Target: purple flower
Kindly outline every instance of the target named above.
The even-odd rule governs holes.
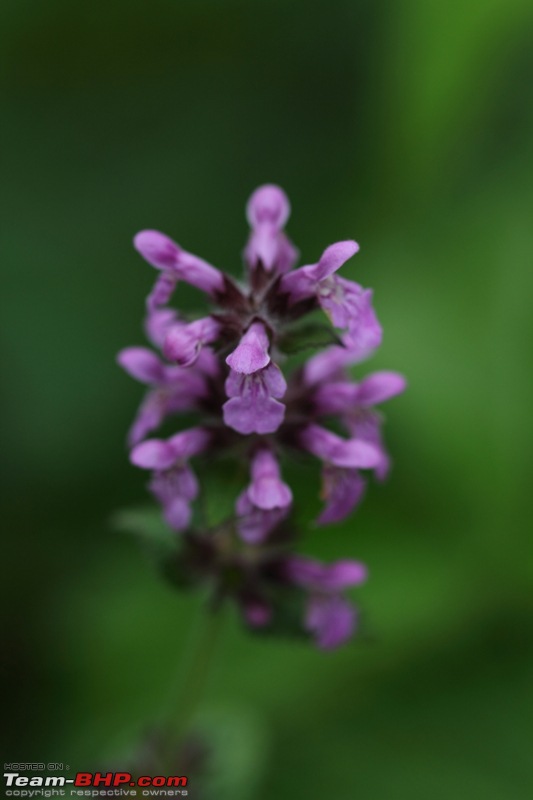
[[[345,415],[344,420],[346,426],[350,434],[367,443],[376,448],[379,453],[379,458],[374,468],[375,475],[379,481],[385,481],[390,469],[390,458],[384,443],[382,434],[383,416],[378,412],[365,409],[355,410],[349,415]]]
[[[314,399],[315,407],[319,414],[338,414],[351,436],[372,445],[379,452],[379,457],[374,467],[377,477],[383,481],[389,470],[390,460],[381,436],[382,417],[371,408],[374,404],[383,402],[403,392],[406,386],[405,378],[400,373],[383,371],[372,374],[359,383],[340,381],[320,386],[315,390]]]
[[[300,441],[303,447],[324,462],[322,474],[322,497],[327,503],[317,521],[319,525],[340,521],[353,511],[363,497],[365,482],[358,469],[374,469],[379,470],[383,460],[383,449],[380,442],[365,437],[358,432],[352,431],[353,438],[346,440],[319,426],[313,424],[304,429],[300,435]]]
[[[129,347],[120,351],[117,357],[117,363],[134,378],[139,381],[151,385],[156,385],[165,383],[172,378],[174,371],[169,370],[152,351],[144,347]]]
[[[169,527],[178,532],[186,529],[190,522],[192,514],[190,504],[198,496],[199,490],[198,480],[190,467],[186,464],[175,466],[166,470],[155,471],[149,485],[149,489],[162,506],[164,517]]]
[[[249,544],[258,544],[264,542],[268,537],[288,515],[289,511],[289,507],[278,507],[265,510],[258,507],[253,504],[247,491],[243,491],[237,499],[235,508],[237,517],[237,530],[241,539]]]
[[[332,276],[319,284],[318,296],[319,302],[328,315],[336,328],[349,331],[352,338],[357,342],[360,338],[365,342],[369,339],[375,339],[382,333],[372,308],[372,291],[364,289],[356,283],[337,276]]]
[[[355,631],[357,622],[357,613],[355,608],[342,597],[335,595],[317,595],[311,597],[308,603],[305,621],[305,627],[312,633],[319,648],[326,650],[334,649],[343,644],[351,638]]]
[[[301,556],[292,556],[285,564],[285,574],[291,582],[311,591],[327,593],[333,593],[342,591],[353,586],[357,586],[366,581],[368,575],[366,566],[360,562],[349,560],[340,560],[329,565]]]
[[[174,271],[164,270],[157,277],[153,287],[150,293],[146,299],[146,310],[149,315],[169,303],[175,290],[178,280],[178,273]]]
[[[300,437],[300,442],[303,447],[321,460],[339,467],[363,468],[372,469],[377,465],[380,455],[376,447],[362,439],[354,438],[346,440],[331,432],[315,424],[311,424],[302,430]]]
[[[268,366],[270,362],[269,348],[270,344],[264,325],[260,322],[254,322],[241,339],[236,349],[226,358],[226,362],[234,372],[250,375]]]
[[[208,430],[198,427],[179,433],[167,440],[153,439],[145,441],[133,448],[130,457],[131,462],[138,467],[154,470],[149,486],[152,493],[161,504],[166,522],[173,530],[182,531],[188,527],[191,517],[190,503],[197,497],[199,491],[198,482],[188,463],[190,458],[203,452],[210,444],[212,435]]]
[[[144,329],[147,337],[155,347],[162,351],[167,334],[170,329],[177,321],[177,313],[172,309],[163,307],[151,310],[147,315],[144,322]]]
[[[205,317],[189,324],[177,323],[172,325],[167,331],[163,347],[163,351],[168,360],[172,361],[183,367],[190,367],[196,362],[203,347],[215,341],[220,334],[221,324],[211,317]]]
[[[359,562],[343,560],[327,565],[308,559],[295,556],[287,560],[285,570],[288,580],[304,589],[309,593],[306,610],[305,627],[314,636],[317,646],[323,649],[334,649],[350,638],[355,630],[357,619],[356,609],[340,594],[343,590],[360,584],[366,580],[367,574],[366,567]]]
[[[381,343],[382,335],[380,326],[371,326],[367,329],[368,337],[359,336],[356,341],[347,333],[343,334],[341,338],[343,346],[332,345],[308,359],[303,369],[303,380],[309,386],[322,383],[326,384],[333,379],[343,379],[345,368],[358,364],[370,357]]]
[[[290,296],[291,302],[295,303],[320,292],[328,279],[332,277],[337,270],[359,250],[359,246],[355,241],[349,240],[333,244],[325,249],[318,263],[301,267],[282,278],[280,288]]]
[[[287,516],[292,500],[292,493],[290,489],[281,479],[279,464],[271,450],[262,446],[252,457],[251,470],[252,481],[248,488],[238,497],[236,505],[236,511],[238,518],[238,529],[242,538],[249,543],[255,543],[263,541],[274,528]]]
[[[203,260],[181,249],[175,242],[165,235],[155,230],[143,230],[134,237],[134,246],[146,261],[156,268],[164,271],[164,274],[186,281],[200,290],[212,295],[224,290],[224,278],[221,272]]]
[[[323,525],[338,522],[350,515],[362,499],[366,484],[364,479],[357,469],[337,467],[330,464],[325,464],[322,471],[322,490],[321,495],[326,504],[317,521],[318,524]]]
[[[129,433],[131,463],[152,473],[147,487],[160,505],[169,528],[187,533],[180,538],[166,573],[177,582],[202,582],[210,587],[216,604],[231,598],[249,628],[311,636],[321,649],[332,649],[347,640],[356,629],[357,611],[342,593],[365,580],[366,570],[359,562],[339,560],[327,565],[295,554],[297,536],[292,490],[282,478],[278,458],[315,456],[321,463],[323,508],[316,522],[321,525],[340,522],[355,510],[366,489],[365,469],[383,480],[391,463],[382,436],[382,416],[374,407],[405,390],[405,380],[398,373],[381,371],[353,382],[347,370],[372,355],[381,342],[382,330],[372,306],[372,292],[336,273],[360,248],[352,239],[328,246],[317,263],[293,269],[299,254],[284,230],[290,214],[289,201],[282,189],[269,183],[256,189],[245,210],[251,230],[244,251],[246,274],[242,285],[157,231],[143,230],[134,239],[135,248],[159,273],[146,300],[145,333],[159,354],[143,347],[128,347],[117,356],[122,369],[149,388]],[[193,459],[204,490],[209,483],[202,478],[220,456],[228,466],[241,462],[249,469],[250,482],[234,500],[235,514],[211,527],[195,523],[191,503],[203,501],[200,484],[189,462]],[[170,304],[181,280],[207,293],[211,307],[202,317],[186,322]],[[171,415],[182,413],[194,414],[199,424],[167,438],[148,438]],[[322,307],[341,338],[326,324],[298,324],[301,317]],[[294,354],[318,341],[336,342],[304,361]]]
[[[354,348],[365,350],[375,341],[381,339],[381,329],[372,307],[372,291],[363,289],[359,284],[340,277],[334,273],[360,249],[355,241],[343,241],[332,245],[325,250],[317,264],[302,267],[284,276],[280,285],[281,291],[288,294],[293,304],[315,295],[320,305],[330,318],[335,327],[348,331]]]
[[[155,469],[160,470],[167,469],[178,463],[178,459],[172,447],[168,441],[157,439],[148,439],[135,446],[130,453],[130,461],[136,466],[147,469]]]
[[[251,374],[241,373],[231,370],[225,384],[225,392],[230,399],[222,405],[224,423],[239,433],[246,435],[253,433],[261,434],[274,433],[282,424],[285,413],[285,407],[278,399],[284,396],[287,388],[286,382],[280,369],[272,362],[268,366]]]
[[[140,407],[128,435],[129,446],[135,446],[151,432],[159,427],[169,415],[197,407],[199,402],[208,395],[208,385],[205,374],[200,371],[187,371],[177,367],[164,365],[152,351],[142,347],[130,347],[119,352],[117,361],[124,370],[137,380],[151,387]]]
[[[252,270],[261,264],[267,272],[275,272],[281,274],[292,268],[298,256],[298,252],[283,232],[283,228],[290,214],[290,205],[288,199],[283,190],[274,185],[265,185],[258,188],[252,195],[247,206],[247,218],[252,231],[245,249],[245,260]]]
[[[344,414],[349,413],[356,408],[367,408],[387,400],[403,392],[406,386],[405,378],[399,373],[387,371],[383,371],[372,374],[359,383],[343,380],[335,381],[325,385],[318,386],[314,395],[314,401],[319,413],[324,414]]]
[[[147,440],[135,446],[130,454],[130,460],[136,466],[147,469],[164,470],[186,462],[190,458],[203,452],[209,445],[212,439],[212,434],[208,429],[197,427],[178,433],[166,440],[158,439]]]
[[[253,455],[251,466],[251,473],[252,481],[247,491],[251,502],[260,509],[267,510],[275,508],[284,508],[290,505],[292,501],[292,493],[289,487],[282,481],[278,461],[270,449],[262,447]]]

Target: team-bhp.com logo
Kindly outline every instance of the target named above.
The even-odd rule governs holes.
[[[187,786],[188,781],[186,776],[153,776],[143,775],[136,779],[129,772],[115,772],[97,773],[77,772],[74,778],[69,778],[59,775],[54,776],[22,775],[17,772],[5,772],[6,792],[7,797],[35,798],[40,797],[53,797],[53,794],[44,793],[42,789],[50,789],[61,790],[70,789],[69,796],[74,797],[79,796],[96,797],[108,794],[115,796],[138,796],[137,792],[124,790],[126,786],[143,789],[142,795],[147,797],[151,796],[172,795],[180,794],[187,796],[188,792],[165,791]],[[105,789],[118,789],[122,791],[107,793]],[[59,791],[56,796],[66,796],[64,791]]]

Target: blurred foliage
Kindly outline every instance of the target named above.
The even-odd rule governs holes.
[[[297,514],[309,531],[306,548],[322,557],[354,556],[368,562],[372,579],[358,593],[365,633],[354,645],[327,657],[304,645],[249,638],[232,617],[227,621],[205,704],[228,716],[228,773],[242,777],[232,796],[295,798],[321,794],[344,800],[371,798],[523,800],[531,788],[532,545],[530,532],[531,416],[533,137],[533,5],[526,0],[374,1],[200,0],[74,4],[61,0],[4,0],[0,14],[3,289],[0,302],[6,393],[2,401],[4,504],[4,657],[7,675],[5,760],[60,759],[83,768],[106,760],[164,710],[168,689],[199,615],[197,598],[178,594],[160,580],[130,539],[111,530],[106,521],[116,509],[144,502],[144,477],[128,465],[123,438],[142,392],[113,363],[118,348],[143,341],[139,321],[153,274],[131,249],[131,236],[142,227],[157,227],[218,266],[238,274],[245,232],[244,200],[259,182],[279,181],[294,202],[289,231],[309,263],[332,241],[353,236],[362,244],[350,275],[375,289],[376,307],[385,329],[385,343],[370,367],[397,369],[409,376],[410,390],[387,408],[387,437],[396,465],[388,485],[372,487],[354,519],[326,530],[314,530],[316,466],[287,463],[286,473],[300,499]],[[237,479],[222,469],[209,497],[212,506],[231,502]],[[199,294],[180,286],[178,301],[190,310],[203,307]]]

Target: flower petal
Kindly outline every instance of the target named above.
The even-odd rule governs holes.
[[[178,495],[170,502],[164,506],[163,511],[164,518],[168,525],[175,531],[180,532],[188,528],[192,515],[190,505],[186,499]]]
[[[252,374],[266,367],[270,362],[270,357],[268,352],[270,344],[264,325],[260,321],[252,324],[243,336],[237,348],[226,358],[226,362],[235,372],[245,374]]]
[[[311,598],[308,605],[305,623],[307,629],[313,633],[317,646],[322,649],[333,649],[346,642],[355,631],[357,619],[356,610],[348,601],[341,597],[318,596]]]
[[[312,276],[316,281],[320,281],[334,273],[359,250],[359,245],[354,240],[347,240],[332,244],[325,249],[318,263],[312,267]]]
[[[130,461],[136,466],[141,468],[163,470],[168,468],[174,464],[176,460],[175,450],[168,441],[157,439],[149,439],[134,447],[130,454]]]
[[[346,518],[360,502],[364,493],[366,482],[357,470],[325,465],[323,472],[323,482],[322,495],[326,501],[326,505],[316,522],[321,525],[338,522]]]
[[[279,428],[283,421],[285,413],[285,405],[269,396],[264,396],[256,398],[249,396],[247,397],[231,397],[223,406],[223,415],[225,424],[241,434],[246,435],[254,432],[260,434],[274,433]]]
[[[181,251],[179,247],[174,241],[164,234],[156,230],[143,230],[134,236],[134,247],[147,262],[158,269],[166,269],[173,270],[177,267],[179,255]]]
[[[151,385],[156,385],[164,382],[165,371],[164,366],[156,354],[147,348],[143,347],[129,347],[120,351],[117,357],[117,363],[129,374],[140,382]]]
[[[320,459],[340,467],[367,468],[373,468],[378,464],[381,458],[381,453],[375,445],[366,441],[354,438],[346,440],[320,426],[312,424],[306,427],[300,434],[300,440],[304,448],[308,450]]]
[[[272,184],[266,184],[257,188],[252,194],[248,202],[246,209],[247,220],[252,228],[268,223],[279,230],[284,227],[290,215],[290,204],[287,195],[279,186]]]
[[[292,493],[289,487],[282,481],[278,462],[270,448],[262,447],[254,454],[251,467],[252,482],[248,489],[248,496],[252,503],[259,508],[265,510],[276,508],[284,508],[290,505],[292,501]]]
[[[367,377],[359,384],[357,394],[357,404],[364,407],[372,406],[385,401],[401,393],[405,390],[407,384],[404,376],[399,373],[390,371],[382,371],[371,374]]]

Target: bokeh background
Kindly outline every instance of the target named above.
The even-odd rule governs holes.
[[[217,798],[320,797],[410,800],[482,797],[486,800],[523,800],[531,789],[533,552],[531,543],[532,409],[533,7],[529,0],[290,0],[163,0],[73,4],[64,0],[4,0],[0,14],[2,254],[1,319],[4,375],[2,465],[4,492],[2,553],[6,744],[2,760],[58,760],[87,770],[126,751],[162,707],[202,615],[199,598],[179,595],[161,581],[132,539],[113,530],[108,521],[115,510],[145,502],[144,477],[128,465],[123,438],[143,390],[113,364],[117,349],[143,341],[140,324],[144,298],[155,275],[130,247],[133,233],[148,226],[165,230],[191,251],[238,276],[246,230],[242,208],[254,186],[270,180],[285,186],[294,207],[289,232],[309,263],[332,241],[354,236],[362,245],[347,274],[375,290],[376,308],[385,328],[384,346],[369,366],[400,370],[409,377],[409,392],[387,406],[387,438],[396,465],[387,485],[373,486],[356,517],[328,530],[309,529],[306,548],[320,557],[359,557],[369,564],[372,580],[356,594],[365,618],[365,635],[355,644],[328,656],[298,643],[251,639],[230,613],[225,622],[202,712],[220,732]],[[317,507],[306,490],[311,476],[294,472],[301,513],[311,518]],[[180,300],[193,309],[199,295],[184,290]]]

